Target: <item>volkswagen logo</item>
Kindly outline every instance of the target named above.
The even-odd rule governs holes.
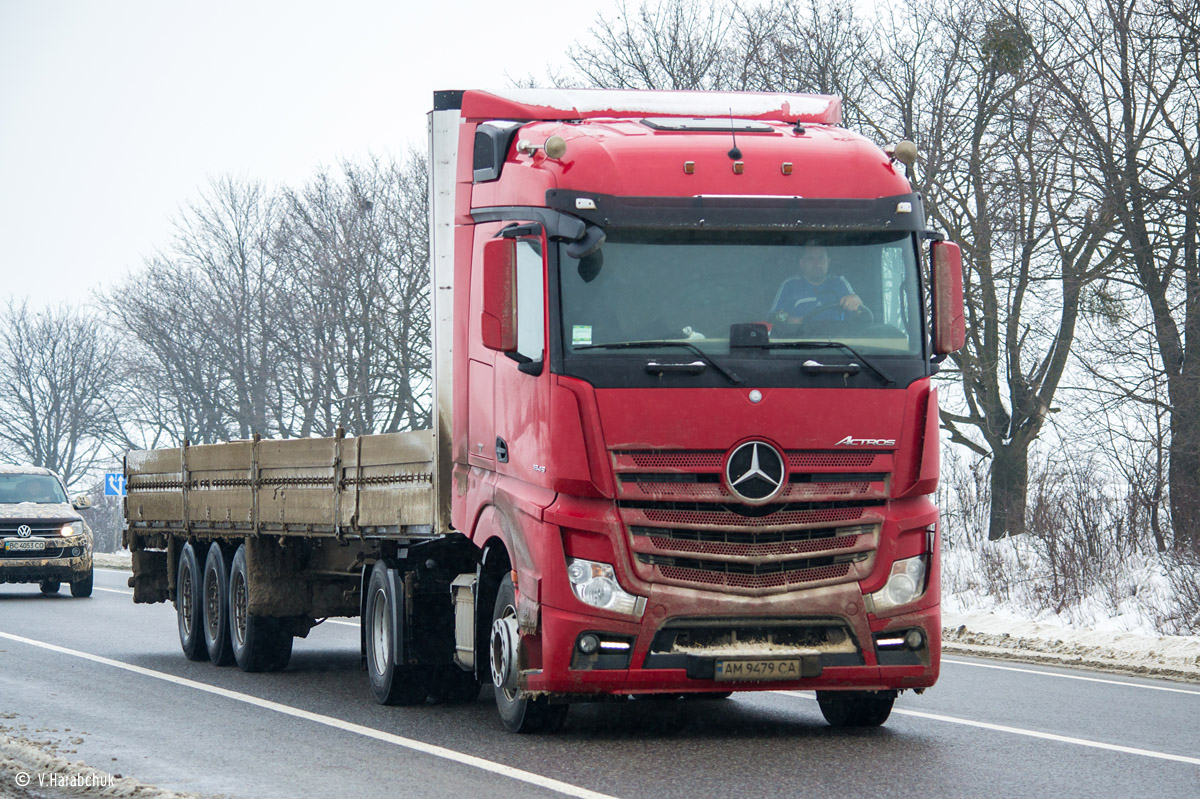
[[[30,526],[26,524],[21,524],[23,525],[18,526],[16,532],[19,537],[23,538],[27,538],[31,536],[32,530]]]
[[[726,463],[725,474],[727,486],[733,494],[747,503],[758,504],[766,502],[777,496],[783,488],[786,480],[786,473],[783,457],[774,446],[760,441],[752,441],[740,445],[731,451]]]

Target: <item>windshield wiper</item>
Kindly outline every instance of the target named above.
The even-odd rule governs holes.
[[[835,341],[815,340],[817,341],[799,341],[777,342],[760,345],[762,349],[797,349],[820,348],[837,348],[845,350],[858,359],[888,385],[894,385],[895,381],[889,374],[866,358],[850,346],[844,343]]]
[[[734,384],[740,384],[746,382],[735,373],[723,367],[699,348],[687,342],[675,341],[637,341],[635,342],[620,342],[604,344],[576,345],[572,348],[576,350],[595,349],[650,349],[662,347],[674,347],[686,349],[710,365]]]

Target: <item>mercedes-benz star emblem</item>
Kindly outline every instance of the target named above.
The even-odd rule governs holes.
[[[27,538],[31,536],[32,530],[30,526],[26,524],[18,526],[16,531],[18,536],[22,538]]]
[[[779,494],[785,483],[785,470],[782,455],[772,445],[759,441],[751,441],[734,448],[727,461],[725,470],[726,482],[731,492],[746,502],[755,504],[766,502]]]

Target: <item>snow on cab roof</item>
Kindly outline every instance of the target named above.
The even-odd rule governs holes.
[[[830,95],[745,92],[662,91],[585,89],[500,89],[484,91],[467,91],[462,96],[462,116],[469,118],[554,119],[604,117],[669,116],[722,117],[831,124],[839,124],[841,120],[841,99]]]

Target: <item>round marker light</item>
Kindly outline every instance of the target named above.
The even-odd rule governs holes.
[[[905,637],[905,645],[911,650],[916,650],[921,648],[924,642],[924,637],[921,631],[916,629],[913,629],[908,632]]]
[[[578,647],[581,652],[585,654],[592,654],[599,650],[600,643],[598,637],[593,634],[589,633],[581,636],[578,642]]]

